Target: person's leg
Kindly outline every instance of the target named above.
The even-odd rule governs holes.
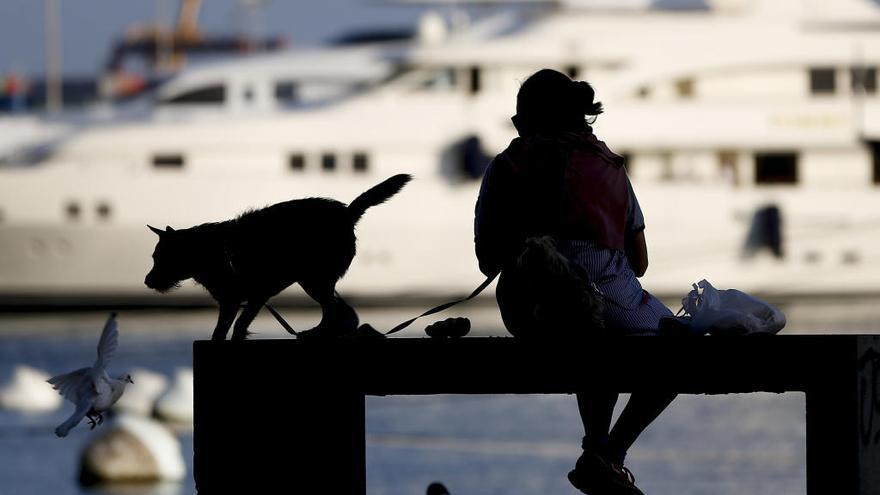
[[[581,392],[576,395],[578,407],[585,432],[581,448],[605,455],[607,451],[612,417],[619,393],[600,390],[596,391]]]
[[[608,460],[618,466],[622,466],[627,452],[638,437],[659,415],[674,399],[677,394],[673,393],[663,393],[641,392],[632,394],[609,435],[608,440]]]

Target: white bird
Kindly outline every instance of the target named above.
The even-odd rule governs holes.
[[[55,434],[62,438],[85,417],[89,418],[92,429],[103,422],[103,412],[109,409],[122,395],[127,383],[133,383],[129,374],[124,374],[117,378],[111,378],[106,371],[107,364],[115,352],[118,344],[118,329],[116,321],[116,313],[111,313],[103,329],[97,348],[97,359],[92,367],[85,367],[69,373],[55,376],[47,380],[64,397],[76,406],[74,413],[65,421],[55,429]]]

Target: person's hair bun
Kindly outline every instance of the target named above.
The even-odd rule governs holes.
[[[573,99],[585,115],[598,115],[604,112],[602,102],[595,102],[595,92],[592,86],[588,83],[584,81],[572,81],[573,95]]]

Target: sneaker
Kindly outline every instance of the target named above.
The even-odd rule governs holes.
[[[634,477],[629,469],[610,463],[594,452],[585,451],[578,459],[574,470],[568,472],[568,479],[573,486],[583,493],[589,495],[645,495],[635,486]]]

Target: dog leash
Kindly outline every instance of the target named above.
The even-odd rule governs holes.
[[[432,308],[419,315],[401,323],[385,333],[386,336],[400,331],[407,327],[418,319],[430,315],[435,314],[458,304],[472,299],[478,295],[490,285],[501,272],[495,272],[489,276],[476,288],[466,297],[442,304]],[[266,308],[284,329],[289,333],[295,336],[299,335],[276,310],[270,304],[264,304]]]
[[[287,332],[295,336],[298,336],[297,332],[293,329],[279,313],[269,304],[264,305],[267,309],[272,315]]]
[[[436,306],[417,316],[401,323],[384,334],[389,335],[404,329],[418,319],[422,317],[431,315],[442,311],[460,303],[473,299],[485,289],[493,282],[500,272],[498,271],[488,276],[471,294],[464,298],[459,299]]]

